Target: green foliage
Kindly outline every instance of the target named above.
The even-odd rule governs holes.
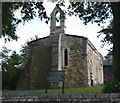
[[[106,93],[120,93],[120,82],[116,81],[112,81],[114,82],[111,82],[105,85],[105,88],[102,90]]]
[[[112,17],[111,3],[95,2],[87,2],[86,4],[83,2],[71,2],[71,3],[68,8],[69,13],[67,14],[72,15],[78,16],[82,21],[83,19],[83,21],[85,25],[90,22],[93,23],[95,22],[96,23],[99,25],[101,24],[99,23],[105,23],[105,20]]]
[[[102,35],[100,34],[104,34],[105,36],[103,40],[100,41],[104,44],[101,45],[104,47],[105,43],[109,44],[113,44],[113,20],[109,22],[111,23],[105,28],[104,28],[97,33],[101,33],[98,35],[98,37]]]
[[[0,52],[0,56],[2,60],[2,62],[6,62],[8,58],[8,55],[11,50],[6,48],[7,47],[3,47],[2,50],[2,52]]]
[[[29,39],[28,43],[32,41],[38,40],[39,38],[39,36],[37,35],[33,36],[35,37],[30,37],[30,41]]]
[[[113,51],[112,50],[108,52],[108,53],[104,58],[107,60],[112,60],[113,58],[112,54],[113,56]]]
[[[101,23],[105,23],[105,20],[109,18],[110,18],[114,17],[112,15],[111,3],[95,2],[90,2],[92,3],[87,2],[86,4],[84,3],[77,2],[73,2],[69,5],[68,9],[69,13],[67,14],[72,15],[74,15],[80,18],[80,20],[83,20],[83,22],[86,26],[87,24],[87,23],[91,22],[92,23],[97,23],[99,27]],[[105,43],[110,44],[114,43],[113,42],[113,20],[111,20],[110,23],[107,28],[102,27],[104,28],[97,33],[99,33],[101,34],[97,36],[99,37],[102,34],[106,35],[105,36],[103,40],[101,40],[102,44],[103,42],[102,47],[104,47]]]
[[[5,38],[5,41],[9,40],[10,42],[10,39],[17,40],[18,38],[16,34],[15,35],[16,28],[19,22],[22,22],[20,20],[14,17],[14,11],[23,5],[22,3],[17,3],[13,2],[15,3],[9,2],[6,2],[2,3],[2,36],[0,36]]]
[[[20,52],[20,57],[21,57],[20,61],[21,63],[21,67],[24,68],[27,62],[28,58],[28,51],[29,47],[28,49],[28,44],[23,44],[25,45],[22,45]]]
[[[30,20],[35,19],[33,18],[37,16],[41,19],[39,20],[46,19],[46,23],[48,23],[49,18],[50,19],[47,15],[45,9],[43,5],[43,2],[3,2],[2,5],[2,11],[5,11],[3,12],[2,13],[2,36],[0,37],[4,37],[6,41],[10,41],[11,39],[16,40],[18,39],[17,35],[15,33],[17,27],[19,23],[24,23],[29,21]],[[84,21],[84,24],[86,24],[91,21],[92,23],[94,22],[98,23],[99,26],[101,22],[102,23],[105,23],[104,19],[105,20],[112,17],[111,3],[103,3],[95,2],[89,3],[89,2],[85,4],[80,2],[71,2],[68,8],[69,13],[67,14],[71,15],[75,14],[75,16],[77,16],[82,20]],[[15,19],[14,12],[19,9],[20,9],[21,14],[21,18],[20,19],[16,18]],[[58,1],[58,5],[63,6],[64,6],[64,0],[60,1]]]
[[[18,39],[18,37],[15,33],[17,27],[19,23],[24,23],[29,21],[30,20],[35,19],[33,18],[37,16],[38,13],[38,17],[42,20],[42,19],[46,19],[46,23],[48,23],[49,18],[50,19],[47,15],[44,7],[42,2],[6,2],[2,3],[2,11],[5,11],[3,12],[2,13],[2,35],[5,39],[5,41],[10,41],[11,39],[16,40]],[[68,8],[68,15],[73,15],[78,16],[82,21],[83,19],[84,24],[86,24],[90,22],[94,22],[100,25],[100,23],[105,23],[105,21],[107,18],[111,18],[112,16],[111,3],[94,2],[90,3],[88,1],[85,5],[84,1],[83,3],[79,2],[71,2]],[[107,29],[103,29],[98,33],[103,33],[107,36],[102,40],[103,43],[108,42],[106,43],[111,43],[112,41],[112,36],[108,33],[110,29],[105,28]],[[17,9],[21,9],[21,19],[15,18],[14,13]],[[65,1],[58,1],[58,5],[63,6],[64,6]]]
[[[37,16],[41,19],[39,20],[46,19],[46,24],[47,22],[49,19],[49,18],[46,13],[45,9],[43,5],[43,2],[2,2],[2,35],[0,37],[4,37],[5,39],[5,41],[16,40],[18,39],[18,37],[15,33],[16,30],[19,23],[23,23],[24,25],[24,23],[29,21],[30,20],[35,19],[33,18]],[[15,17],[14,12],[19,9],[20,9],[21,9],[20,14],[21,12],[21,17],[20,19],[16,18]]]
[[[3,47],[3,48],[0,54],[1,54],[2,60],[2,86],[3,88],[1,89],[8,89],[12,90],[16,89],[17,84],[20,76],[24,69],[24,67],[27,61],[27,57],[28,47],[27,45],[23,46],[21,50],[21,54],[17,54],[14,50],[10,56],[10,51],[12,50],[10,50],[5,47]]]
[[[6,62],[2,61],[2,83],[3,87],[2,85],[3,89],[7,88],[5,89],[15,89],[16,87],[16,85],[20,75],[20,73],[22,69],[19,68],[19,63],[20,65],[19,60],[20,62],[20,56],[18,54],[17,55],[15,51],[13,51],[12,55],[8,56],[8,59],[7,57]]]

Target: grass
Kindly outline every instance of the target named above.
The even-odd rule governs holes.
[[[66,92],[71,93],[103,93],[103,90],[104,86],[97,86],[93,87],[87,87],[73,88],[69,88],[65,90]]]
[[[64,91],[66,93],[103,93],[103,91],[104,85],[100,85],[100,86],[89,87],[85,87],[73,88],[65,88]],[[18,92],[33,92],[36,93],[34,92],[42,94],[45,93],[45,90],[31,90],[27,91],[15,91]],[[61,89],[49,89],[48,92],[48,94],[57,93],[61,93]],[[5,91],[6,92],[11,90],[3,90],[3,93]]]
[[[66,88],[64,89],[65,93],[103,93],[103,90],[104,86],[96,86],[94,87],[86,87],[72,88]],[[60,90],[56,89],[52,89],[54,90],[49,90],[48,93],[61,93],[61,90],[59,89]]]

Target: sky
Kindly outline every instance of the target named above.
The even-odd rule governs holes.
[[[16,33],[17,34],[19,38],[18,41],[13,41],[5,43],[4,40],[4,38],[0,39],[0,52],[3,46],[5,46],[9,49],[13,50],[17,50],[16,51],[18,54],[21,48],[21,45],[24,45],[28,40],[29,42],[30,38],[35,37],[36,34],[39,38],[42,38],[48,36],[50,33],[50,21],[47,25],[44,20],[42,21],[38,18],[36,18],[32,20],[27,23],[24,24],[26,25],[20,24],[19,23]],[[108,49],[111,48],[107,45],[106,44],[104,48],[101,48],[102,43],[101,41],[104,36],[103,34],[100,38],[99,38],[96,36],[100,34],[96,33],[101,30],[101,26],[100,28],[97,24],[94,24],[88,23],[87,26],[83,24],[83,21],[79,19],[80,18],[74,16],[70,17],[71,16],[66,15],[65,26],[66,26],[65,33],[68,34],[82,36],[87,37],[92,43],[100,53],[104,56],[108,53]],[[44,2],[44,5],[48,15],[48,17],[54,8],[55,6],[55,3],[48,2]],[[19,11],[20,10],[16,11],[15,15],[17,16],[15,17],[20,17],[20,15]],[[107,23],[103,25],[106,26],[109,24],[109,20],[106,21]],[[67,4],[66,2],[66,8],[67,6],[68,2]]]

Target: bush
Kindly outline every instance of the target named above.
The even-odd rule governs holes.
[[[112,81],[114,82],[107,83],[104,88],[103,91],[105,93],[120,93],[120,82],[116,81]]]

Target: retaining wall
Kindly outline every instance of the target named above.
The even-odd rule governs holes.
[[[120,103],[120,93],[112,93],[108,94],[104,93],[96,94],[41,94],[37,93],[23,92],[4,92],[2,95],[2,103],[7,103],[5,102],[9,103],[7,102],[11,103],[15,103],[19,102],[19,103],[23,102],[27,103],[30,102],[37,103],[35,102],[44,103]]]

